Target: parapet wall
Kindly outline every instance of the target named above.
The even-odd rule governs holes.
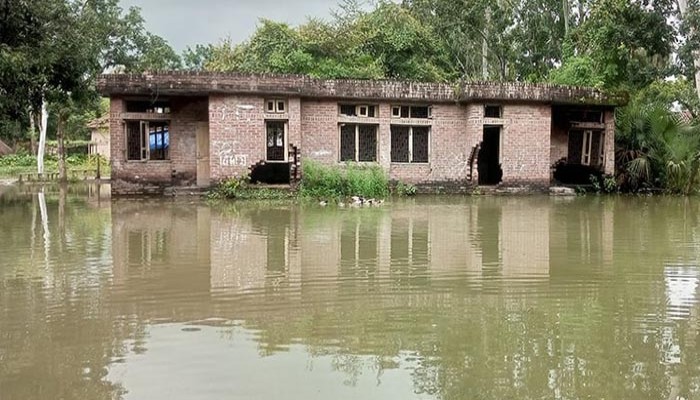
[[[607,94],[592,88],[508,82],[477,82],[451,84],[382,80],[328,80],[299,75],[248,74],[196,72],[161,72],[138,74],[116,74],[102,75],[98,80],[98,88],[103,95],[142,95],[146,94],[190,96],[214,94],[269,95],[324,99],[391,100],[438,103],[443,102],[482,102],[486,101],[513,102],[532,102],[566,104],[585,104],[609,106],[624,104],[626,100],[625,96]]]

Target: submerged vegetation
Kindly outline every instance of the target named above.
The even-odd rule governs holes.
[[[236,199],[239,200],[279,200],[290,199],[296,197],[290,190],[254,186],[250,184],[248,175],[242,177],[233,177],[223,181],[210,190],[207,194],[207,198],[211,200]]]

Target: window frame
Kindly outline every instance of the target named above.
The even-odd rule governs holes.
[[[338,115],[342,118],[370,118],[368,119],[378,118],[378,111],[379,107],[375,104],[364,104],[342,103],[338,103]],[[349,107],[353,107],[353,115],[343,113],[343,109]]]
[[[391,106],[391,119],[409,119],[426,120],[433,119],[433,105],[407,105],[395,104]],[[426,108],[426,117],[418,117],[414,116],[414,108]],[[407,107],[407,116],[402,116],[403,112]]]
[[[390,127],[390,142],[393,143],[392,137],[393,135],[393,127],[399,127],[408,128],[408,161],[394,161],[393,156],[393,148],[390,148],[390,162],[393,164],[418,165],[429,165],[432,151],[431,147],[432,127],[428,125],[408,125],[392,124]],[[427,129],[428,138],[427,139],[427,161],[414,161],[414,153],[413,144],[414,140],[413,138],[414,128],[423,128]]]
[[[284,114],[288,112],[287,103],[287,99],[277,98],[270,98],[265,100],[265,114]]]
[[[171,120],[124,120],[123,128],[124,136],[124,142],[125,146],[123,154],[125,162],[146,163],[158,163],[171,162],[170,147],[169,147],[171,136]],[[151,159],[150,140],[150,123],[157,125],[163,125],[167,127],[168,137],[168,150],[164,159]],[[138,124],[139,134],[140,159],[135,159],[129,158],[129,124],[133,124]],[[165,138],[163,138],[163,143],[165,143]]]
[[[270,163],[285,163],[289,162],[288,129],[289,125],[287,120],[277,120],[271,119],[269,120],[265,120],[265,126],[264,124],[265,132],[264,138],[265,154],[265,162]],[[268,126],[272,123],[279,123],[283,124],[283,160],[274,160],[269,158],[268,149],[272,146],[268,146]]]
[[[592,160],[592,156],[593,130],[583,130],[582,137],[582,148],[581,161],[581,165],[590,166]]]
[[[483,114],[484,118],[502,119],[504,110],[502,105],[500,104],[484,104],[484,112]],[[489,116],[489,109],[497,109],[498,111],[498,116]]]
[[[342,123],[338,125],[338,133],[339,137],[338,146],[338,159],[340,163],[352,162],[359,163],[374,163],[378,162],[379,156],[379,124],[343,123]],[[372,127],[374,130],[375,143],[374,150],[374,160],[368,161],[365,160],[361,161],[359,160],[360,150],[360,127],[364,127]],[[354,145],[354,155],[353,160],[342,160],[342,129],[346,126],[355,126]]]

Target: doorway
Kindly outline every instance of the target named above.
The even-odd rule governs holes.
[[[501,126],[485,126],[483,132],[483,137],[479,153],[478,162],[479,185],[495,185],[500,183],[503,175],[500,161],[501,155]]]

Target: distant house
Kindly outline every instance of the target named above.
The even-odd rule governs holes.
[[[89,154],[99,154],[109,160],[110,158],[110,136],[109,117],[105,116],[93,120],[87,125],[91,132],[91,136],[89,148]]]
[[[14,153],[13,149],[2,141],[1,139],[0,142],[0,156],[2,156]]]
[[[481,185],[545,187],[572,179],[566,171],[582,171],[587,183],[591,173],[614,173],[614,109],[626,99],[590,88],[538,84],[490,82],[453,84],[362,80],[324,80],[306,76],[163,72],[139,75],[118,74],[101,76],[97,84],[102,94],[110,97],[110,116],[112,189],[115,193],[158,192],[169,186],[207,186],[230,177],[248,174],[255,182],[295,184],[301,177],[300,164],[303,159],[342,167],[347,161],[383,167],[391,180],[427,186],[464,190]],[[98,124],[107,139],[106,119]]]

